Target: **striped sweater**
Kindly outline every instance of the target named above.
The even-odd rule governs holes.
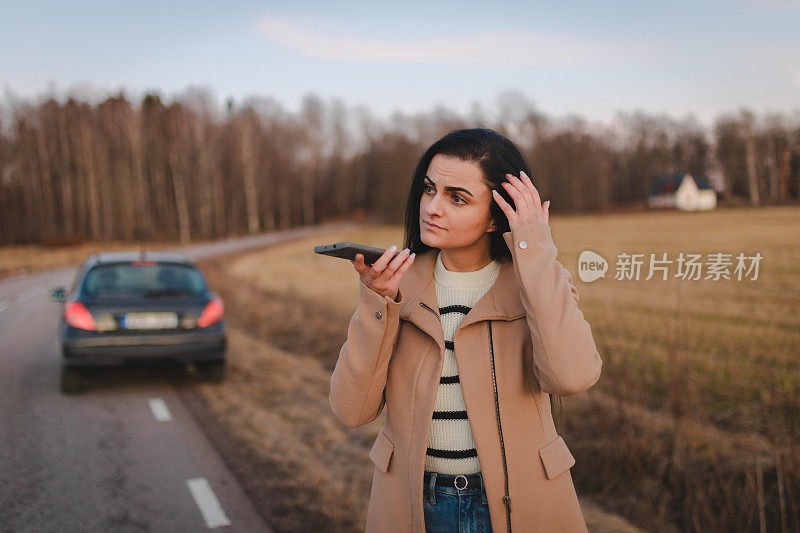
[[[469,311],[493,285],[500,271],[500,265],[494,260],[480,270],[469,272],[457,272],[446,270],[438,254],[434,271],[436,290],[445,342],[445,356],[431,423],[425,466],[425,470],[448,474],[469,474],[481,471],[463,397],[455,355],[454,338],[457,327]]]

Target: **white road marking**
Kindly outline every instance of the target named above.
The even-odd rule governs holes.
[[[165,402],[160,398],[153,398],[148,401],[148,403],[154,416],[156,420],[161,422],[165,421],[169,421],[172,419],[171,414]]]
[[[17,298],[17,301],[20,302],[26,300],[43,292],[44,292],[44,290],[39,288],[34,288],[22,294],[28,294],[26,296]]]
[[[208,528],[214,528],[222,526],[231,525],[219,503],[208,482],[205,478],[195,478],[186,481],[193,497],[204,518]]]
[[[1,301],[0,302],[0,312],[1,312],[8,308],[7,304],[5,302]]]

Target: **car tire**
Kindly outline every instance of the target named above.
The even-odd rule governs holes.
[[[219,360],[217,361],[209,361],[198,363],[198,370],[205,381],[217,383],[224,381],[226,373],[226,360]]]
[[[62,393],[73,393],[85,390],[85,382],[84,377],[80,369],[63,365],[61,372],[60,388]]]

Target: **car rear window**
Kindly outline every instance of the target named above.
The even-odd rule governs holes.
[[[88,272],[83,284],[82,291],[87,296],[135,296],[144,297],[191,296],[203,294],[206,290],[206,285],[202,274],[196,269],[190,266],[178,264],[162,263],[151,264],[115,263],[95,267]]]

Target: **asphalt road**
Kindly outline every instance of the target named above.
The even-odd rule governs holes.
[[[78,268],[74,266],[0,281],[0,531],[164,531],[177,532],[216,529],[226,531],[270,531],[177,394],[174,383],[192,381],[192,374],[175,375],[175,371],[156,369],[126,370],[104,370],[91,374],[89,390],[78,395],[62,395],[59,390],[61,357],[58,345],[57,326],[61,305],[49,299],[49,291],[58,286],[70,287]],[[339,229],[349,224],[338,223],[176,249],[196,259],[218,254],[263,246],[324,231]]]

